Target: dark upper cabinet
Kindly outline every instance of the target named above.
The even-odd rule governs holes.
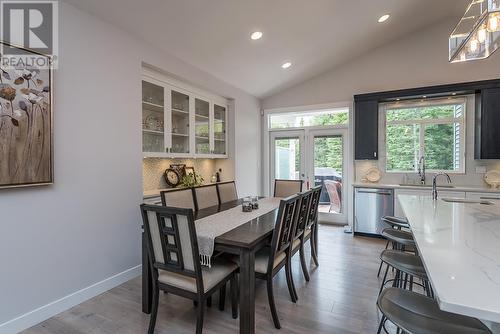
[[[355,113],[354,117],[355,127],[355,160],[378,160],[378,100],[369,100],[367,101],[355,101]]]
[[[486,88],[476,94],[475,147],[475,159],[500,159],[500,88]]]

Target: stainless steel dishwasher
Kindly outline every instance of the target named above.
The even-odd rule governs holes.
[[[389,227],[389,225],[381,221],[381,217],[388,215],[394,215],[394,189],[374,188],[355,188],[354,227],[354,234],[379,235],[384,228]]]

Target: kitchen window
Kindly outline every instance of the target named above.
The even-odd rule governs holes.
[[[385,144],[386,152],[386,172],[417,172],[419,159],[424,156],[427,170],[461,173],[465,173],[465,112],[466,100],[462,98],[450,98],[437,100],[424,100],[416,102],[400,102],[383,105],[386,128]]]

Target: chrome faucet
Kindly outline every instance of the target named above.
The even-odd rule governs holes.
[[[432,192],[432,196],[433,200],[437,200],[438,197],[437,186],[436,182],[438,177],[441,175],[446,176],[447,178],[448,183],[450,183],[452,182],[450,176],[446,173],[437,173],[433,178]]]
[[[418,171],[418,173],[420,177],[420,183],[425,186],[426,176],[426,175],[425,157],[421,156],[418,162],[418,167],[417,165]]]

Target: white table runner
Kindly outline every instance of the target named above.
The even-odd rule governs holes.
[[[259,205],[259,209],[248,212],[243,212],[241,205],[195,221],[201,265],[210,266],[210,261],[214,251],[214,242],[215,238],[237,227],[274,210],[278,208],[280,203],[281,198],[263,198],[258,201]]]

